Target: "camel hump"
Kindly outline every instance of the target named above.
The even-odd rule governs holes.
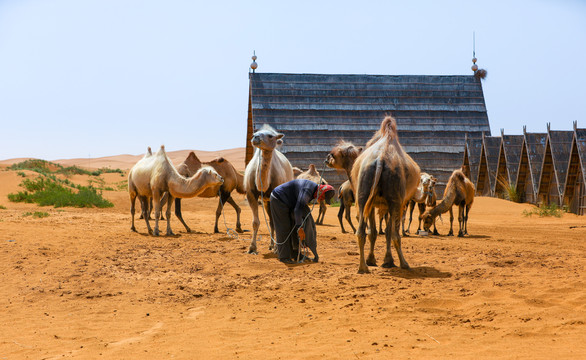
[[[458,180],[462,182],[466,181],[465,180],[465,176],[464,173],[460,170],[456,170],[455,172],[454,170],[454,175],[456,178]]]
[[[222,163],[225,161],[226,161],[226,159],[222,157],[218,157],[220,158],[217,158],[211,161],[211,162]]]
[[[161,145],[160,149],[157,154],[161,154],[166,155],[165,146],[163,145]]]
[[[384,119],[381,124],[380,131],[381,135],[386,137],[389,138],[396,138],[397,136],[397,126],[396,121],[392,116],[388,115]]]
[[[309,173],[313,175],[318,174],[316,168],[314,164],[310,164],[308,170]]]

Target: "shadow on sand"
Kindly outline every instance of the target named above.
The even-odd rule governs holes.
[[[407,270],[396,267],[388,269],[381,268],[384,272],[382,276],[403,278],[406,279],[412,279],[435,278],[450,278],[453,274],[449,272],[443,272],[436,269],[432,267],[422,266],[424,267],[415,267]]]

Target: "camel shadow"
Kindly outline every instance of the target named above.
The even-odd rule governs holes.
[[[391,277],[397,277],[405,279],[413,279],[436,278],[448,278],[452,277],[452,273],[448,272],[443,272],[439,270],[432,267],[423,266],[421,267],[414,267],[410,269],[402,269],[397,267],[386,269],[384,274]]]

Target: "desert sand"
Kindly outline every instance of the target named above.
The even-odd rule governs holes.
[[[329,208],[323,226],[318,226],[319,263],[282,265],[268,249],[268,229],[262,221],[258,256],[245,254],[250,241],[250,231],[232,238],[225,231],[235,224],[235,211],[228,205],[218,234],[212,234],[217,200],[196,198],[183,201],[184,218],[195,232],[189,234],[172,216],[173,237],[147,235],[144,220],[137,220],[138,234],[130,231],[129,199],[125,190],[103,192],[116,206],[106,209],[56,208],[9,202],[6,194],[18,191],[22,179],[15,171],[0,171],[0,223],[0,359],[390,359],[586,359],[586,279],[586,217],[566,213],[560,218],[522,215],[533,206],[478,196],[470,213],[469,237],[445,237],[450,225],[447,213],[437,227],[443,236],[411,236],[403,238],[403,252],[412,269],[370,267],[371,274],[358,275],[358,250],[354,234],[342,234],[336,217],[338,208]],[[129,168],[138,157],[123,156],[92,160],[92,167]],[[233,194],[242,211],[243,229],[250,230],[252,215],[243,195]],[[112,187],[127,179],[119,174],[105,174],[100,177]],[[243,150],[223,155],[243,170]],[[380,265],[384,254],[384,237],[379,235],[375,252]],[[37,219],[23,214],[34,211],[48,212],[48,217]],[[70,180],[85,185],[91,178],[86,176],[74,176]],[[172,159],[177,165],[186,153]],[[36,174],[25,171],[27,178]],[[61,164],[77,164],[63,160]]]

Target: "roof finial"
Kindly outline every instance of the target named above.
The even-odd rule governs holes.
[[[478,69],[478,65],[476,65],[477,59],[475,55],[475,30],[473,33],[473,56],[472,60],[473,64],[471,68],[475,73]]]
[[[577,130],[577,120],[574,120],[573,125],[574,130]]]
[[[526,125],[523,125],[523,132],[525,136],[526,134]]]
[[[502,128],[500,129],[501,135],[501,137],[504,137],[504,128]]]
[[[251,68],[253,73],[255,73],[256,68],[257,70],[258,64],[256,62],[257,56],[255,55],[255,51],[253,51],[253,55],[252,58],[253,62],[251,63],[250,68]]]

